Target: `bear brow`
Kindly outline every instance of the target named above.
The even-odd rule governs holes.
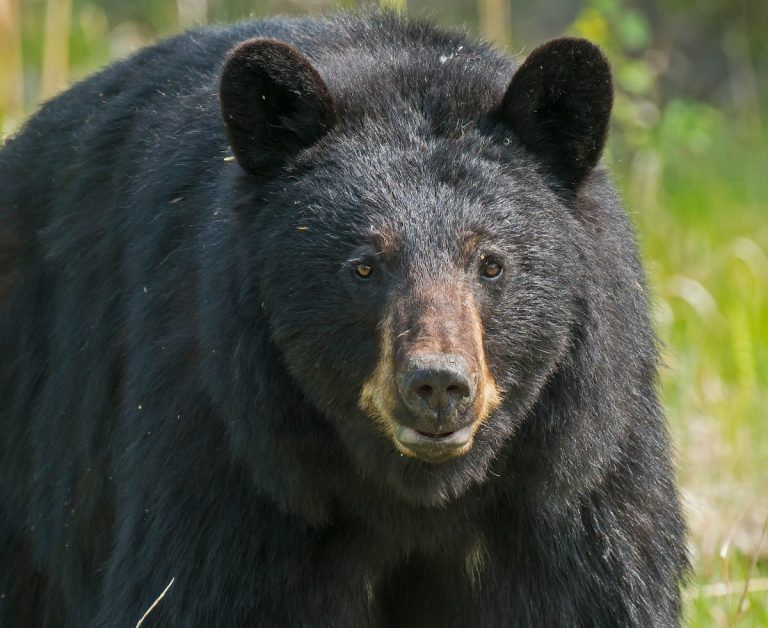
[[[370,242],[377,252],[377,256],[391,257],[398,252],[400,240],[393,231],[384,229],[382,230],[372,231],[369,235]]]
[[[484,239],[484,234],[476,231],[467,231],[460,235],[460,248],[462,255],[465,260],[469,260],[474,254],[477,249]]]

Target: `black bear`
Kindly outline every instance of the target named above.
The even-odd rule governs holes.
[[[556,39],[533,51],[519,67],[506,55],[467,36],[389,14],[253,22],[187,32],[117,63],[46,104],[0,152],[0,624],[4,626],[322,627],[675,626],[681,613],[680,586],[686,574],[685,537],[656,386],[657,345],[648,320],[644,280],[628,220],[600,160],[613,99],[609,66],[597,47],[580,39]]]

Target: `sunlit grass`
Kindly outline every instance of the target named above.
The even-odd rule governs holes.
[[[620,180],[638,227],[654,294],[654,313],[664,345],[664,398],[678,450],[678,462],[691,529],[695,571],[688,606],[689,626],[768,626],[768,540],[761,541],[761,531],[768,512],[768,206],[768,139],[760,120],[727,118],[724,114],[703,105],[673,103],[666,108],[651,142],[634,156]],[[747,594],[741,612],[736,609],[748,574],[755,591]],[[747,573],[758,552],[753,574]]]

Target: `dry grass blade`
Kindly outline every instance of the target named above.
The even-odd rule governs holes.
[[[165,588],[150,606],[142,616],[137,623],[135,628],[140,628],[142,624],[145,620],[158,604],[166,594],[173,584],[175,580],[175,577],[173,577]]]
[[[732,583],[720,582],[712,583],[700,586],[697,591],[691,595],[695,598],[712,598],[725,597],[729,595],[732,588],[743,588],[745,594],[763,592],[768,591],[768,578],[753,578],[742,582],[730,582]]]
[[[764,521],[760,538],[753,554],[749,569],[745,580],[743,589],[737,606],[736,619],[738,620],[744,610],[747,595],[750,590],[750,586],[757,563],[768,529],[768,514]],[[766,586],[766,590],[768,590],[768,579],[763,577]]]

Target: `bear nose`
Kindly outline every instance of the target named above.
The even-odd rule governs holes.
[[[467,361],[463,356],[456,354],[429,354],[412,357],[400,377],[399,387],[402,398],[409,410],[422,419],[426,419],[432,422],[436,420],[442,426],[449,427],[454,421],[459,413],[471,403],[475,395],[475,383]]]

